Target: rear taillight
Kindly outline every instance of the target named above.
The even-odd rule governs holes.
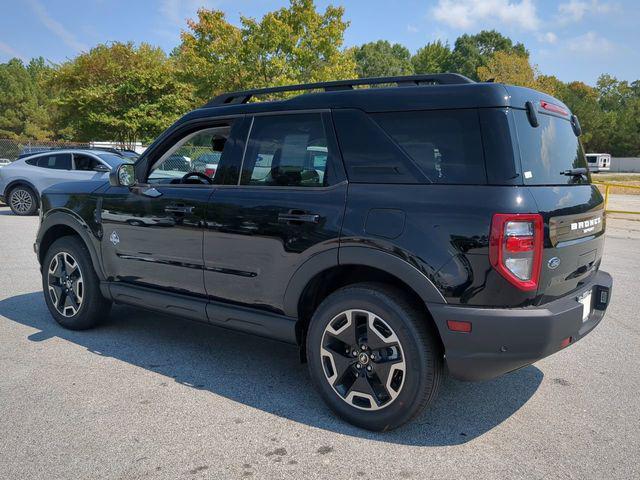
[[[214,177],[216,172],[216,168],[214,168],[206,167],[204,172],[208,177],[212,178]]]
[[[506,279],[512,284],[522,290],[528,291],[537,289],[541,265],[543,245],[543,223],[542,216],[538,214],[495,214],[492,221],[490,241],[490,260],[493,267]]]

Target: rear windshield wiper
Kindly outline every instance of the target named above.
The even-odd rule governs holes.
[[[581,176],[585,178],[587,178],[588,170],[587,168],[571,168],[573,169],[568,169],[561,172],[559,172],[563,175],[572,176],[572,177]]]

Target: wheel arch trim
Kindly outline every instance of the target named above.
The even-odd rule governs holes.
[[[19,185],[23,185],[27,187],[34,192],[38,206],[40,205],[40,194],[38,190],[29,180],[19,178],[10,181],[6,186],[3,193],[3,195],[8,201],[8,197],[12,189]]]
[[[298,302],[310,281],[319,274],[333,267],[340,266],[365,266],[385,271],[408,285],[425,303],[447,304],[445,298],[431,280],[414,266],[394,255],[375,248],[367,247],[350,246],[335,248],[317,254],[310,258],[298,268],[288,283],[285,293],[283,308],[286,315],[298,318]]]
[[[41,264],[45,253],[41,251],[40,246],[47,233],[53,228],[57,226],[63,225],[70,228],[76,232],[88,249],[96,274],[101,282],[107,279],[103,270],[100,256],[98,253],[87,224],[83,219],[73,212],[66,210],[49,211],[42,221],[36,240],[38,260]]]

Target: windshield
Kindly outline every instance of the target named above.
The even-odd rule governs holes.
[[[108,164],[112,169],[118,166],[123,163],[134,163],[131,159],[122,157],[122,156],[110,153],[98,153],[97,156]]]
[[[575,134],[569,120],[542,113],[538,113],[539,127],[531,127],[525,110],[514,110],[520,151],[524,183],[528,185],[560,185],[589,183],[589,179],[582,176],[565,175],[561,172],[577,168],[587,168],[584,152],[578,138]]]

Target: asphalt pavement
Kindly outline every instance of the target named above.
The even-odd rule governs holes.
[[[299,363],[296,349],[283,344],[130,308],[115,307],[107,324],[92,331],[74,332],[62,329],[52,320],[43,301],[39,270],[32,248],[38,217],[17,217],[0,207],[0,479],[159,478],[201,478],[462,479],[505,478],[640,479],[640,221],[609,218],[603,268],[614,276],[613,301],[602,324],[582,341],[540,362],[492,381],[471,384],[446,379],[437,402],[417,420],[391,433],[370,433],[351,426],[334,417],[313,390],[305,366]]]

